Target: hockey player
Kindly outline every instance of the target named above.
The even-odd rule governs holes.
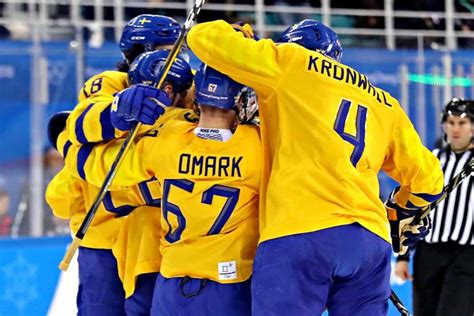
[[[105,200],[100,206],[88,231],[81,243],[79,254],[79,290],[77,295],[78,315],[149,315],[154,284],[161,260],[160,251],[151,251],[138,246],[130,247],[127,253],[120,252],[124,243],[132,243],[142,238],[150,238],[159,227],[159,220],[152,216],[146,216],[147,221],[139,223],[140,230],[129,233],[126,229],[136,220],[136,216],[159,213],[151,194],[158,185],[157,181],[145,181],[135,186],[122,190],[107,193]],[[90,209],[99,191],[97,187],[90,185],[85,181],[73,175],[64,167],[53,179],[48,186],[46,193],[46,199],[56,217],[70,220],[71,232],[76,233],[84,217],[85,212]],[[67,132],[63,132],[51,140],[58,146],[59,152],[67,154]],[[134,210],[134,217],[130,218],[121,217]],[[131,272],[123,271],[126,264]],[[115,250],[114,254],[117,259],[112,256],[112,250]],[[58,120],[56,115],[51,121]]]
[[[222,20],[195,25],[187,37],[188,46],[202,61],[255,90],[259,99],[259,112],[264,158],[260,211],[260,239],[254,266],[252,281],[252,311],[254,315],[319,315],[327,307],[331,315],[385,315],[388,308],[391,243],[396,251],[405,246],[407,236],[399,233],[409,227],[413,232],[411,239],[420,238],[427,229],[417,225],[410,226],[419,208],[436,199],[442,191],[443,177],[438,161],[422,144],[411,123],[397,101],[386,92],[372,85],[364,75],[340,62],[342,51],[336,33],[322,23],[312,20],[305,20],[288,28],[277,42],[267,39],[257,41],[244,36],[252,33],[250,27],[245,25],[246,32],[236,32],[232,26]],[[381,168],[401,184],[401,189],[393,197],[388,211],[378,197],[379,189],[377,174]]]
[[[67,126],[70,142],[77,144],[84,144],[97,142],[123,136],[125,134],[114,129],[110,122],[110,106],[115,94],[129,86],[128,71],[134,59],[144,52],[170,48],[177,39],[181,30],[180,26],[174,19],[165,16],[144,14],[131,19],[124,28],[119,44],[124,60],[117,65],[118,71],[106,71],[91,78],[85,83],[78,96],[78,103],[68,119]],[[100,120],[95,119],[100,116]]]
[[[155,176],[162,185],[162,216],[161,220],[162,236],[161,241],[162,263],[154,294],[152,315],[250,315],[250,277],[258,234],[258,191],[260,183],[260,147],[258,126],[236,124],[236,99],[242,87],[227,77],[210,68],[203,66],[195,76],[196,95],[195,99],[200,111],[199,123],[182,120],[169,120],[154,133],[150,133],[140,139],[126,156],[115,181],[117,185],[126,186]],[[141,87],[132,87],[117,95],[111,117],[127,121],[131,119],[146,122],[140,116],[148,116],[148,110],[138,92]],[[103,178],[102,171],[109,167],[122,142],[118,140],[105,144],[95,146],[84,167],[92,172],[87,174],[87,180],[99,186]],[[73,159],[65,161],[68,166],[74,166]],[[80,147],[72,145],[71,150],[75,153]]]
[[[151,306],[151,297],[161,258],[156,242],[160,240],[154,237],[159,236],[159,207],[158,182],[152,178],[129,190],[114,191],[107,194],[91,225],[86,238],[79,249],[80,289],[78,296],[78,307],[81,314],[99,313],[110,308],[110,313],[119,315],[117,309],[112,306],[122,306],[123,314],[123,298],[126,297],[125,312],[132,315],[148,314]],[[82,194],[86,195],[85,200],[86,208],[65,208],[68,199],[72,199],[80,191],[73,190],[68,194],[64,191],[74,187],[82,187],[81,181],[71,177],[64,169],[49,185],[47,197],[52,203],[53,210],[62,210],[62,214],[54,213],[61,217],[71,218],[71,230],[76,233],[85,215],[85,211],[89,209],[98,193],[98,188],[83,188]],[[150,80],[156,80],[160,66],[165,60],[169,52],[161,50],[154,52],[146,53],[133,64],[134,69],[129,80],[134,83]],[[171,68],[165,87],[172,97],[187,90],[192,85],[192,74],[189,65],[179,57]],[[107,125],[111,126],[110,116],[99,115],[93,122],[93,116],[89,116],[89,120],[81,125],[83,130],[87,132]],[[93,145],[87,144],[79,154],[76,167],[79,173],[83,175],[82,164]],[[101,261],[114,263],[114,269],[109,268],[99,269],[89,263]],[[71,143],[63,132],[61,151],[65,156]],[[115,213],[124,216],[137,207],[143,205],[154,206],[138,208],[133,216],[126,219],[117,219]],[[63,124],[51,124],[57,136],[64,127],[66,117]],[[181,110],[181,114],[191,120],[195,120],[195,115],[190,111]],[[180,117],[178,111],[174,111],[173,116]],[[118,262],[118,274],[113,252]],[[135,244],[137,240],[143,240],[142,244]],[[119,277],[123,281],[124,295]],[[142,218],[148,219],[142,223]],[[135,229],[137,225],[141,229]],[[102,294],[101,290],[108,294]]]
[[[125,307],[127,312],[134,311],[131,315],[138,315],[136,311],[146,311],[142,313],[149,316],[150,312],[154,285],[160,266],[155,264],[154,258],[159,258],[161,263],[160,244],[160,221],[161,187],[158,180],[152,178],[149,182],[139,184],[140,190],[147,204],[155,207],[142,207],[134,209],[122,223],[117,239],[112,249],[114,255],[117,259],[119,275],[124,285],[126,300]],[[164,50],[142,53],[131,65],[129,73],[129,82],[133,85],[145,83],[152,86],[157,83],[161,65],[165,62],[169,52]],[[172,65],[165,81],[166,96],[171,97],[171,103],[175,104],[175,100],[186,94],[192,83],[193,78],[189,64],[179,57]],[[197,116],[193,111],[172,107],[168,107],[166,116],[159,120],[154,125],[141,129],[145,132],[164,123],[166,118],[193,122],[197,121]],[[131,127],[131,122],[121,120],[113,122],[125,131]],[[153,124],[155,120],[146,122]],[[147,102],[155,102],[148,99]],[[149,133],[153,135],[153,130]]]
[[[116,262],[110,251],[117,235],[121,219],[116,219],[114,214],[107,212],[102,204],[87,234],[83,240],[79,254],[79,287],[77,295],[77,303],[78,315],[125,315],[124,308],[124,294],[121,283],[118,277]],[[83,219],[88,207],[93,201],[98,192],[98,188],[88,184],[84,181],[73,176],[65,167],[55,176],[49,184],[46,191],[46,200],[56,217],[70,220],[70,226],[72,233],[76,233]],[[67,140],[67,134],[63,132],[69,113],[58,113],[50,119],[48,126],[48,133],[50,142],[63,156],[67,155],[69,144]]]

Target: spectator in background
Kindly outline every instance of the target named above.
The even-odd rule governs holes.
[[[255,23],[255,12],[247,12],[231,10],[207,10],[205,5],[204,8],[201,12],[198,17],[198,21],[199,23],[222,19],[230,23],[237,21],[242,21],[246,23]],[[233,0],[208,0],[205,4],[223,4],[246,5],[254,5],[256,1],[252,0],[241,0],[237,1]]]
[[[411,11],[425,11],[440,12],[431,15],[430,17],[415,18],[397,17],[395,19],[395,28],[402,29],[408,29],[439,30],[445,30],[445,20],[442,18],[444,9],[444,1],[430,0],[399,0],[394,2],[394,10]],[[412,36],[408,37],[397,37],[397,47],[417,47],[417,38]],[[430,47],[432,43],[444,44],[444,39],[440,37],[424,37],[424,46]]]
[[[0,25],[0,38],[8,38],[10,36],[10,32],[4,25]],[[4,13],[5,4],[4,3],[0,3],[0,17],[4,18],[3,17],[5,16]]]
[[[43,156],[44,175],[43,178],[43,189],[46,190],[47,185],[56,174],[64,165],[64,161],[58,152],[54,148],[50,147],[44,149]],[[69,234],[68,221],[55,218],[45,200],[43,200],[43,234],[48,236],[57,235]],[[21,217],[15,219],[19,226],[17,234],[23,236],[29,236],[31,232],[30,218],[32,210],[28,196],[30,195],[27,181],[22,190],[22,199],[24,198],[25,207],[21,214],[17,213],[16,217]]]
[[[418,316],[461,315],[474,315],[474,203],[472,187],[474,179],[471,177],[466,180],[443,201],[430,215],[433,225],[432,229],[425,239],[417,245],[413,263],[414,271],[413,277],[409,272],[408,265],[408,257],[398,257],[394,273],[403,280],[413,280],[413,290],[414,314]],[[465,101],[454,98],[446,105],[442,118],[443,128],[446,134],[448,145],[434,151],[442,165],[446,185],[474,156],[474,147],[472,143],[474,123],[474,101]]]
[[[462,0],[460,1],[456,1],[455,6],[455,11],[461,13],[474,13],[474,0]],[[474,31],[474,20],[470,19],[456,19],[456,24],[455,28],[458,32],[459,30],[466,33]],[[458,37],[458,43],[459,47],[466,48],[474,48],[474,38],[464,37]]]
[[[320,1],[310,0],[291,0],[293,1],[285,0],[266,0],[264,5],[276,5],[280,6],[284,5],[288,6],[304,8],[316,7],[320,7],[321,5]],[[298,13],[286,12],[279,12],[275,14],[277,24],[290,25],[298,22],[302,20],[307,19],[314,18],[309,14]]]
[[[10,198],[7,192],[1,189],[0,190],[0,236],[9,236],[10,234],[12,222],[12,218],[9,213],[10,203]]]
[[[331,16],[331,23],[332,27],[350,28],[381,29],[385,27],[383,16],[374,16],[367,12],[364,16],[353,16],[335,15]],[[341,0],[331,0],[331,7],[335,9],[380,10],[384,10],[384,2],[379,0],[363,0],[359,1]],[[385,36],[374,36],[344,35],[339,38],[345,45],[370,47],[385,47]]]

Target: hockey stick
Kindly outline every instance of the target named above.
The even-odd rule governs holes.
[[[474,170],[474,159],[471,159],[455,177],[451,179],[449,183],[443,188],[443,193],[441,197],[424,208],[422,210],[421,214],[415,218],[415,222],[418,223],[424,218],[442,202],[447,196],[449,194],[461,184]]]
[[[137,123],[131,130],[122,145],[108,173],[92,206],[87,213],[81,225],[59,266],[61,270],[66,271],[72,259],[87,231],[97,211],[99,206],[108,190],[123,160],[138,132],[141,123]],[[186,20],[179,36],[168,56],[160,74],[160,78],[155,87],[161,87],[165,79],[167,74],[180,51],[184,43],[186,36],[196,19],[205,1],[206,0],[195,0],[193,7]]]
[[[408,310],[404,305],[399,298],[392,289],[391,292],[390,299],[391,301],[400,313],[401,315],[405,316],[409,316],[410,314]]]
[[[428,207],[423,208],[421,214],[414,219],[414,223],[419,223],[422,219],[429,215],[429,213],[433,210],[455,189],[474,171],[474,159],[472,159],[463,168],[443,189],[443,193],[438,199],[427,206]],[[406,308],[398,297],[392,289],[391,291],[390,299],[401,315],[409,315],[408,309]]]

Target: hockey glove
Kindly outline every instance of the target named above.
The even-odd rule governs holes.
[[[67,118],[68,118],[71,112],[69,111],[62,111],[64,112],[59,112],[54,114],[50,119],[48,123],[47,128],[48,138],[51,145],[56,149],[57,149],[57,140],[61,132],[65,129],[66,125]]]
[[[386,208],[390,225],[393,252],[403,255],[408,253],[410,248],[412,248],[418,241],[422,239],[428,234],[431,227],[431,222],[428,216],[418,223],[414,223],[415,217],[421,212],[420,208],[412,209],[402,207],[397,204],[394,197],[398,190],[396,189],[391,194],[389,198],[385,203]]]
[[[258,40],[260,39],[254,34],[254,33],[250,25],[249,24],[245,24],[242,22],[237,22],[233,24],[230,25],[238,32],[239,32],[243,33],[244,37],[253,39]]]
[[[147,125],[152,125],[164,112],[166,107],[170,105],[171,101],[165,92],[150,86],[138,84],[119,92],[116,96],[112,104],[111,111],[111,121],[113,126],[118,129],[124,131],[131,130],[136,121]]]

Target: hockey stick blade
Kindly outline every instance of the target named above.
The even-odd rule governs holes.
[[[68,269],[70,262],[78,248],[88,229],[96,213],[120,167],[124,159],[126,153],[127,153],[138,133],[139,128],[141,124],[137,123],[131,130],[122,145],[108,173],[92,206],[87,213],[79,229],[76,234],[73,242],[68,248],[64,257],[58,267],[65,272]],[[161,87],[172,64],[183,46],[187,33],[192,26],[205,2],[204,0],[196,0],[190,13],[189,14],[178,38],[170,52],[160,73],[157,87]]]

